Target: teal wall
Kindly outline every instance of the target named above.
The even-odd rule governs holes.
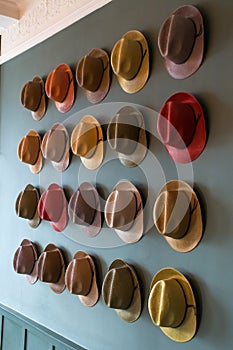
[[[181,0],[116,0],[44,42],[1,66],[1,84],[0,101],[1,105],[0,138],[0,188],[1,192],[0,209],[0,288],[0,302],[85,348],[93,350],[141,349],[174,350],[182,348],[186,350],[230,350],[233,345],[232,325],[233,321],[232,291],[233,287],[232,257],[233,239],[232,231],[233,223],[232,209],[233,205],[232,186],[233,165],[232,160],[233,139],[232,135],[233,125],[232,73],[233,51],[232,39],[233,33],[232,21],[233,5],[231,0],[202,0],[192,3],[200,8],[204,16],[206,28],[206,54],[201,68],[190,78],[183,80],[173,80],[166,71],[157,48],[157,37],[161,22],[177,7],[188,2]],[[15,215],[14,206],[17,195],[27,183],[40,184],[40,176],[31,174],[26,166],[20,163],[17,156],[17,145],[22,136],[34,128],[42,134],[58,121],[62,122],[75,113],[90,106],[82,91],[78,89],[75,105],[67,115],[61,115],[50,101],[46,116],[37,124],[20,104],[20,93],[24,84],[38,74],[45,78],[56,65],[63,62],[68,63],[74,70],[78,60],[94,47],[100,47],[110,52],[115,42],[130,29],[140,29],[148,39],[151,57],[151,71],[148,83],[138,94],[130,95],[123,92],[113,76],[110,90],[104,102],[128,102],[146,106],[158,111],[168,96],[178,91],[192,92],[201,102],[205,111],[208,128],[207,145],[203,153],[192,165],[195,186],[200,196],[206,223],[204,236],[198,247],[190,253],[182,254],[173,251],[153,227],[137,244],[112,248],[104,248],[81,244],[70,239],[62,233],[55,233],[47,222],[43,222],[36,230],[31,229],[26,222]],[[100,280],[102,280],[112,259],[121,258],[134,265],[141,281],[144,301],[142,315],[134,324],[126,324],[111,310],[105,307],[101,298],[95,307],[90,309],[82,305],[77,297],[69,295],[67,291],[60,295],[55,295],[46,284],[39,282],[33,286],[29,285],[24,278],[13,271],[12,258],[15,250],[25,236],[38,244],[41,250],[51,241],[64,249],[68,262],[76,250],[84,250],[96,258]],[[148,288],[152,277],[159,269],[168,266],[180,269],[191,280],[197,298],[199,317],[199,329],[195,338],[187,344],[174,343],[152,325],[147,309]],[[146,176],[139,170],[123,169],[117,160],[104,165],[106,171],[101,170],[98,177],[98,186],[104,189],[104,197],[109,192],[116,181],[126,177],[136,183],[146,202],[147,192],[158,193],[160,186],[155,173],[154,180],[146,184]],[[158,140],[151,138],[150,149],[163,169],[166,180],[174,178],[175,172],[167,155]],[[58,181],[71,192],[77,188],[79,160],[73,158],[71,165]],[[190,180],[183,166],[182,180]],[[152,164],[146,171],[151,174],[155,168]]]

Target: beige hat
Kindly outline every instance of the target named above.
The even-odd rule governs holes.
[[[200,203],[193,189],[185,182],[178,180],[172,180],[165,184],[160,191],[155,203],[153,213],[155,226],[156,226],[160,234],[163,235],[171,247],[175,250],[181,252],[187,252],[195,248],[202,238],[203,226]]]
[[[103,282],[102,289],[102,296],[105,303],[107,307],[115,309],[118,316],[122,319],[127,322],[132,322],[136,321],[139,317],[141,313],[141,295],[139,282],[137,276],[133,267],[125,262],[119,259],[112,262],[106,275]]]
[[[115,73],[119,83],[123,90],[128,93],[135,93],[144,87],[147,81],[149,74],[149,51],[148,44],[146,39],[142,33],[136,30],[132,30],[124,34],[122,38],[117,42],[113,48],[111,55],[111,63],[114,74]]]
[[[27,135],[23,137],[19,143],[18,148],[18,157],[21,162],[28,164],[30,171],[35,174],[39,173],[41,171],[43,164],[43,162],[41,150],[41,138],[39,134],[34,130],[30,130]]]
[[[197,323],[197,312],[194,294],[190,284],[183,274],[172,268],[164,268],[157,273],[153,278],[150,287],[150,292],[148,302],[148,310],[153,323],[161,329],[168,337],[177,342],[186,342],[192,339],[196,333]]]
[[[80,300],[84,305],[89,307],[94,306],[97,302],[99,297],[99,293],[97,283],[96,272],[96,268],[93,260],[91,256],[82,251],[79,251],[75,253],[74,257],[67,267],[65,276],[65,280],[66,286],[69,292],[78,296]]]
[[[129,243],[133,243],[139,241],[143,234],[143,205],[141,196],[139,192],[135,186],[130,182],[125,180],[120,182],[116,185],[111,193],[107,199],[105,206],[105,218],[106,222],[109,227],[114,229],[117,234],[124,242]]]
[[[81,120],[75,127],[71,135],[71,147],[72,151],[75,155],[79,156],[82,162],[87,169],[93,170],[99,167],[102,162],[103,158],[103,135],[102,128],[97,119],[90,115],[85,115]]]

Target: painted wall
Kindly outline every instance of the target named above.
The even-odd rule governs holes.
[[[113,2],[29,51],[1,66],[1,78],[0,181],[1,196],[0,207],[1,228],[0,233],[0,302],[87,348],[95,350],[114,349],[158,349],[215,350],[232,348],[233,342],[232,330],[233,316],[232,290],[233,286],[232,258],[233,236],[232,156],[233,142],[232,134],[233,124],[232,73],[233,48],[232,43],[232,21],[233,3],[228,0],[201,0],[193,4],[198,6],[204,15],[206,28],[206,54],[201,68],[190,78],[183,80],[173,80],[166,71],[157,48],[157,36],[162,21],[179,5],[187,4],[187,1],[119,0]],[[30,229],[26,222],[15,215],[14,206],[17,195],[28,182],[38,186],[43,177],[31,174],[26,166],[17,159],[17,144],[30,128],[43,133],[58,121],[62,122],[74,114],[90,106],[82,91],[78,89],[75,105],[67,115],[60,115],[50,101],[46,116],[37,124],[20,104],[20,94],[23,84],[38,74],[44,77],[59,63],[66,62],[74,69],[78,60],[94,47],[102,47],[110,52],[115,42],[130,29],[140,29],[148,39],[151,57],[151,74],[147,84],[138,94],[130,95],[123,92],[113,76],[110,92],[104,102],[126,102],[139,104],[158,111],[168,96],[178,91],[186,91],[194,94],[202,104],[205,111],[209,134],[206,148],[203,153],[192,165],[195,186],[201,198],[206,224],[204,236],[198,247],[190,253],[182,254],[173,251],[153,226],[140,242],[133,245],[104,248],[81,244],[70,240],[66,235],[55,233],[47,222],[43,222],[36,230]],[[33,286],[29,285],[23,277],[14,273],[12,266],[12,255],[24,236],[38,243],[42,250],[50,241],[65,249],[68,262],[76,250],[82,249],[95,256],[101,281],[113,259],[121,258],[134,265],[141,281],[144,301],[142,315],[134,324],[128,324],[119,319],[113,310],[106,309],[101,298],[95,307],[90,309],[83,306],[75,296],[69,295],[67,291],[60,295],[55,295],[46,284],[39,282]],[[151,323],[147,308],[148,289],[152,277],[159,269],[169,266],[179,269],[187,275],[192,283],[197,297],[200,323],[197,335],[191,342],[182,345],[172,342]],[[137,185],[146,203],[148,186],[149,193],[158,193],[161,184],[154,165],[146,169],[146,173],[139,169],[130,170],[122,167],[118,161],[106,162],[97,175],[98,185],[102,189],[105,197],[117,181],[126,177]],[[177,168],[172,164],[162,146],[156,138],[151,137],[150,150],[162,168],[166,181],[178,176]],[[73,158],[70,166],[62,176],[50,175],[72,192],[78,185],[79,160]],[[183,166],[182,180],[190,180],[190,172]],[[154,180],[147,184],[146,179],[154,171]]]

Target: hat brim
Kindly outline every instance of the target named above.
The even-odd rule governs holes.
[[[140,240],[143,235],[144,224],[143,223],[143,205],[141,196],[138,190],[137,189],[131,182],[127,181],[121,181],[114,187],[113,191],[117,190],[120,191],[130,191],[134,193],[136,197],[137,203],[137,214],[135,219],[132,225],[129,230],[125,231],[120,230],[118,229],[114,229],[120,239],[126,243],[134,243]],[[108,199],[107,199],[105,207],[105,218],[109,210],[108,211],[109,203]]]
[[[130,94],[135,93],[142,89],[146,83],[149,76],[149,51],[148,44],[146,39],[142,33],[136,30],[132,30],[124,34],[122,38],[124,38],[129,39],[137,41],[141,44],[143,57],[142,58],[141,66],[137,74],[133,79],[129,80],[124,79],[121,75],[116,75],[117,78],[120,85],[124,91]],[[120,53],[116,52],[114,53],[117,55]],[[118,51],[117,47],[114,49]]]
[[[164,144],[167,151],[171,158],[176,162],[184,164],[191,162],[198,158],[203,151],[205,147],[206,143],[206,127],[204,113],[202,108],[200,104],[194,96],[188,93],[182,92],[178,92],[169,97],[161,109],[159,114],[159,118],[163,117],[164,111],[167,103],[171,101],[175,101],[183,103],[190,105],[195,115],[196,121],[196,126],[192,141],[186,148],[180,149],[174,147],[167,144]]]
[[[33,80],[33,82],[37,82],[40,83],[42,92],[41,100],[39,105],[36,111],[31,111],[32,116],[34,120],[38,121],[42,119],[45,114],[47,106],[46,101],[45,90],[45,86],[44,81],[40,78],[42,77],[36,76]]]
[[[44,251],[45,252],[52,251],[56,249],[59,253],[61,261],[61,273],[59,278],[57,282],[55,283],[49,283],[49,286],[54,293],[60,294],[64,291],[66,287],[65,282],[65,272],[66,268],[64,258],[62,252],[58,247],[51,243],[47,245]]]
[[[180,239],[176,239],[163,235],[163,236],[171,247],[175,250],[179,252],[188,252],[194,249],[198,244],[202,238],[203,232],[203,223],[201,209],[199,201],[196,194],[192,188],[186,183],[182,181],[178,180],[173,180],[166,183],[159,192],[159,196],[163,191],[173,191],[177,190],[180,191],[184,191],[188,197],[190,201],[190,206],[191,216],[188,230],[184,236]],[[156,222],[155,219],[154,217],[154,222]]]
[[[173,78],[178,79],[183,79],[188,77],[195,73],[202,63],[204,51],[204,30],[203,19],[201,14],[199,10],[195,7],[191,5],[187,5],[177,8],[171,15],[177,15],[190,18],[194,22],[197,32],[195,41],[193,49],[191,54],[185,62],[181,64],[176,64],[170,60],[164,57],[164,63],[166,68],[168,72]]]
[[[183,321],[180,326],[175,328],[169,327],[160,327],[164,334],[168,336],[171,339],[177,342],[186,342],[192,339],[196,333],[197,325],[197,314],[195,297],[192,288],[190,284],[184,275],[175,269],[171,268],[164,268],[157,273],[153,278],[150,287],[150,292],[155,284],[160,280],[173,279],[177,280],[180,284],[182,288],[185,295],[186,303],[186,313]],[[151,304],[153,304],[153,298],[149,296],[148,307],[150,315],[152,307]]]

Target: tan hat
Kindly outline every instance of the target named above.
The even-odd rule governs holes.
[[[86,306],[90,307],[94,306],[97,302],[99,297],[99,293],[97,284],[96,273],[96,268],[93,260],[91,256],[82,251],[79,251],[75,253],[74,257],[67,267],[65,276],[65,280],[66,286],[69,292],[78,296],[81,302]]]
[[[21,102],[25,108],[29,109],[31,112],[33,119],[37,121],[41,120],[44,115],[46,111],[46,100],[45,93],[44,82],[41,77],[37,76],[35,77],[34,77],[32,81],[27,82],[24,86],[21,92]]]
[[[26,279],[30,284],[34,284],[37,280],[38,279],[37,272],[37,267],[38,253],[37,246],[29,240],[24,238],[20,245],[15,252],[13,260],[13,266],[16,273],[26,275]]]
[[[58,247],[51,243],[46,246],[45,250],[41,254],[38,261],[38,277],[40,281],[48,283],[50,287],[55,293],[59,294],[63,292],[65,288],[65,263],[64,258],[62,252]]]
[[[107,307],[115,309],[118,316],[122,319],[127,322],[132,322],[136,321],[139,317],[141,313],[141,294],[139,282],[137,276],[133,267],[120,259],[117,259],[112,262],[106,275],[103,282],[102,289],[102,296],[105,303]]]
[[[15,207],[16,214],[20,217],[28,220],[29,225],[33,228],[37,228],[41,221],[40,217],[38,213],[38,205],[40,197],[40,193],[38,189],[32,185],[28,184],[23,191],[20,192],[16,200]]]
[[[70,148],[69,141],[69,135],[67,130],[62,123],[55,123],[49,131],[46,132],[44,136],[42,141],[41,148],[44,158],[50,160],[54,168],[59,171],[64,171],[69,165],[70,158],[69,149]]]
[[[98,193],[96,189],[92,184],[87,182],[83,182],[79,187],[76,192],[74,192],[70,199],[68,207],[68,212],[70,220],[74,223],[80,225],[81,228],[87,236],[93,237],[97,235],[101,229],[102,223],[100,204],[100,201]]]
[[[103,158],[103,135],[102,128],[100,124],[97,119],[90,115],[85,115],[81,120],[75,127],[72,132],[71,137],[71,147],[72,151],[75,155],[79,156],[82,162],[87,169],[93,170],[99,167],[102,162]]]
[[[27,135],[23,137],[19,143],[18,148],[18,157],[20,161],[25,163],[28,164],[30,171],[35,174],[39,173],[41,171],[43,164],[43,162],[41,150],[41,138],[39,134],[34,130],[30,130]]]
[[[196,7],[190,5],[186,5],[177,8],[164,22],[161,27],[158,38],[158,44],[160,52],[164,59],[165,66],[169,74],[176,79],[182,79],[191,75],[196,71],[197,71],[202,62],[204,50],[204,28],[202,16],[200,12]]]
[[[120,182],[116,185],[111,193],[107,199],[105,206],[105,218],[106,222],[109,227],[114,229],[117,234],[124,242],[129,243],[133,243],[139,241],[143,234],[143,205],[141,196],[139,192],[135,186],[130,182],[125,180]]]
[[[153,278],[150,287],[150,292],[148,302],[148,310],[153,323],[161,329],[168,337],[177,342],[186,342],[192,339],[196,333],[197,323],[197,312],[194,294],[190,284],[183,274],[172,268],[164,268],[157,273]]]
[[[125,106],[118,111],[109,124],[107,131],[107,137],[110,147],[118,152],[118,156],[121,162],[125,166],[132,167],[137,165],[141,163],[145,156],[147,152],[147,140],[144,121],[142,114],[136,108],[129,106]]]
[[[73,74],[69,65],[65,64],[60,64],[52,71],[49,74],[46,81],[45,88],[47,96],[54,101],[56,108],[62,113],[68,112],[71,108],[74,102],[74,83]]]
[[[178,180],[172,180],[165,184],[160,191],[155,203],[153,211],[154,221],[159,233],[164,236],[166,240],[173,249],[179,252],[188,252],[195,248],[202,238],[203,226],[200,203],[193,189],[185,182]]]
[[[128,93],[135,93],[144,87],[147,81],[149,74],[149,51],[148,44],[146,39],[142,33],[136,30],[132,30],[124,34],[122,38],[117,42],[113,48],[111,55],[111,63],[114,74],[115,73],[119,83],[123,90]]]
[[[76,78],[78,85],[84,89],[88,100],[92,103],[97,103],[103,100],[107,94],[109,89],[110,83],[110,67],[108,53],[100,48],[95,48],[80,60],[77,65],[76,72]]]

